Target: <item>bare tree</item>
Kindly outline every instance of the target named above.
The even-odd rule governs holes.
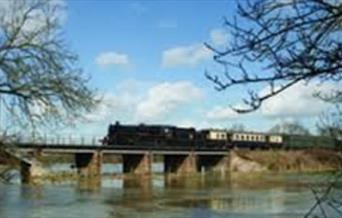
[[[269,129],[269,133],[287,134],[290,135],[310,135],[310,133],[308,129],[304,127],[301,123],[297,122],[284,122],[277,124]]]
[[[315,199],[315,202],[311,208],[307,212],[304,216],[304,218],[315,218],[322,217],[326,218],[331,217],[342,217],[342,207],[341,209],[342,202],[340,201],[341,197],[341,185],[340,187],[342,176],[342,172],[338,171],[329,175],[325,178],[328,182],[328,186],[322,186],[321,184],[316,187],[311,187],[311,191]]]
[[[234,123],[229,129],[229,131],[236,132],[240,132],[247,131],[245,126],[241,123]]]
[[[342,111],[340,103],[336,103],[334,107],[327,111],[321,114],[319,118],[319,122],[317,124],[317,128],[320,135],[325,136],[331,137],[338,140],[342,140]]]
[[[53,123],[67,122],[78,117],[83,113],[92,109],[97,101],[95,97],[95,90],[90,89],[88,83],[89,79],[82,71],[78,64],[78,58],[76,54],[70,50],[63,36],[62,26],[65,10],[65,6],[62,1],[36,0],[16,0],[12,1],[0,1],[0,113],[7,114],[6,118],[2,118],[3,123],[16,122],[16,124],[33,126],[38,123],[49,124],[53,121],[58,121]]]
[[[334,87],[341,87],[342,71],[342,0],[243,0],[238,3],[237,15],[232,19],[225,19],[224,25],[230,33],[231,41],[223,48],[215,48],[209,44],[205,45],[214,52],[214,61],[223,67],[221,72],[206,72],[206,77],[213,82],[217,91],[223,91],[236,86],[247,86],[247,96],[243,100],[247,107],[232,109],[241,113],[253,111],[259,108],[264,101],[282,92],[298,83],[308,83],[317,82],[338,84]],[[341,201],[336,205],[327,200],[328,196],[332,196],[332,187],[336,183],[332,183],[322,197],[317,194],[316,190],[312,188],[316,203],[304,217],[316,217],[313,211],[317,208],[321,211],[322,217],[329,217],[321,204],[328,203],[335,213],[341,214]],[[336,104],[342,104],[342,89],[337,88],[328,95],[316,94],[323,100]],[[338,180],[341,176],[333,176]],[[335,117],[333,122],[340,120]]]
[[[308,83],[315,81],[341,83],[342,76],[342,1],[338,0],[258,0],[250,1],[245,0],[238,3],[237,16],[232,19],[225,19],[224,24],[231,34],[231,42],[222,50],[206,44],[214,53],[214,61],[223,66],[223,72],[206,72],[206,77],[214,83],[217,90],[222,91],[235,86],[248,85],[248,97],[243,99],[248,108],[234,108],[238,112],[248,112],[258,109],[264,101],[280,93],[299,82],[303,81]],[[329,98],[334,101],[342,97],[341,90],[337,90]],[[263,92],[257,89],[263,86]],[[260,71],[254,71],[260,67]]]

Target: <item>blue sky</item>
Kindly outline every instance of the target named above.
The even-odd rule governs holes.
[[[214,0],[186,1],[81,1],[66,1],[67,8],[64,26],[65,37],[73,50],[80,55],[80,64],[92,77],[91,86],[98,89],[99,94],[103,96],[103,101],[94,112],[86,115],[87,121],[77,125],[77,128],[68,128],[64,130],[67,134],[98,135],[103,135],[109,123],[119,120],[124,123],[149,123],[170,124],[203,128],[213,127],[228,128],[235,123],[242,123],[250,130],[265,131],[278,122],[286,120],[298,120],[313,129],[319,113],[328,106],[319,102],[311,96],[315,89],[314,85],[307,86],[300,84],[266,103],[259,111],[245,115],[237,115],[230,109],[228,105],[239,105],[245,91],[243,87],[232,88],[224,92],[216,92],[213,86],[204,76],[205,69],[221,69],[212,62],[212,53],[203,46],[203,42],[208,42],[222,49],[231,39],[229,33],[223,26],[223,16],[231,18],[236,10],[235,1]]]

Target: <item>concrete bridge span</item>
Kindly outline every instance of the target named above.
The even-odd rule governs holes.
[[[103,155],[122,155],[123,173],[142,174],[152,174],[152,165],[156,156],[162,156],[164,161],[164,169],[165,173],[180,174],[187,174],[199,172],[205,170],[211,170],[228,171],[230,168],[230,150],[189,150],[173,148],[146,149],[142,148],[135,148],[127,146],[110,146],[61,145],[31,145],[27,144],[16,147],[22,153],[30,153],[34,156],[37,156],[45,154],[70,154],[74,155],[74,165],[77,169],[78,174],[83,178],[100,176],[102,167]],[[26,164],[22,166],[21,172],[22,178],[22,182],[26,183],[30,183],[32,176],[32,172],[34,172],[35,165]]]

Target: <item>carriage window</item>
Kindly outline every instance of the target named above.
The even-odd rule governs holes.
[[[167,128],[165,129],[164,130],[165,133],[169,133],[171,131]]]
[[[191,135],[190,133],[189,138],[189,139],[193,139],[194,138],[192,133]]]

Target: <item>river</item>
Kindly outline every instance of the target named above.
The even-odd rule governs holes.
[[[120,175],[121,164],[105,165],[103,169],[103,176],[101,180],[87,181],[83,180],[67,181],[60,183],[48,183],[41,185],[29,186],[17,184],[0,184],[0,218],[57,218],[61,217],[70,218],[81,217],[88,218],[126,218],[143,217],[154,218],[163,217],[178,218],[197,217],[209,218],[230,217],[238,218],[257,217],[264,218],[303,217],[308,210],[314,205],[315,200],[311,187],[324,189],[328,185],[327,181],[331,178],[331,173],[286,173],[242,174],[228,174],[212,173],[200,174],[186,177],[166,176],[161,173],[163,167],[158,164],[154,166],[155,174],[151,177],[124,176]],[[341,217],[337,212],[327,209],[328,217]],[[51,169],[58,171],[65,169],[66,165],[56,165]],[[339,197],[341,193],[337,191],[333,193],[334,197]],[[319,216],[321,212],[317,207],[314,213]]]

